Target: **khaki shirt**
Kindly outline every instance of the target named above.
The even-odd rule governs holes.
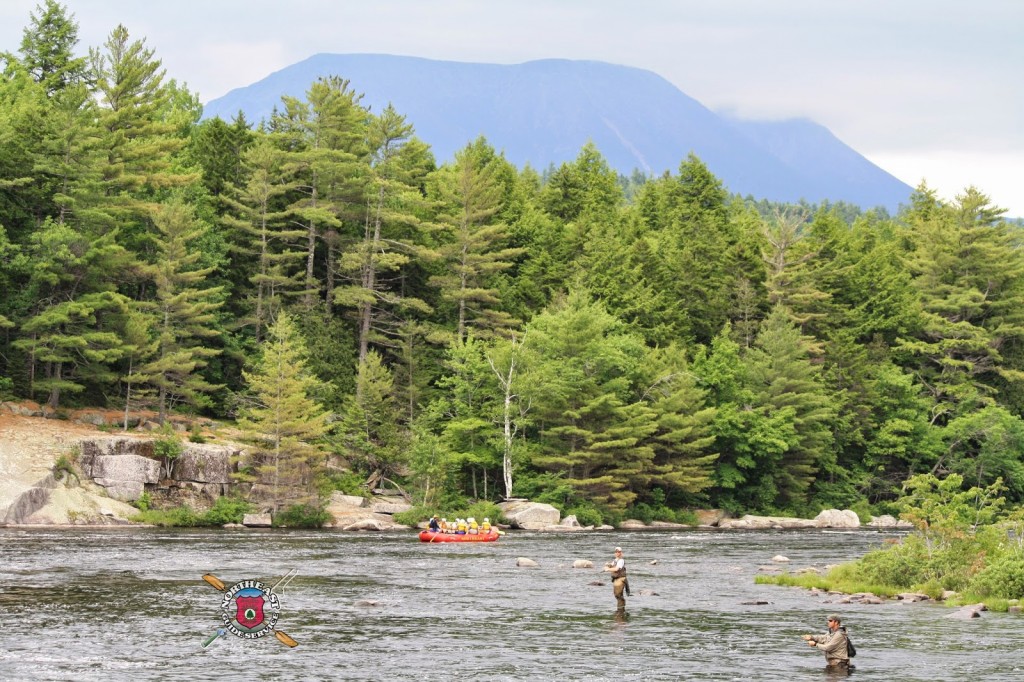
[[[847,652],[847,637],[843,628],[839,628],[834,632],[830,632],[823,635],[815,635],[810,639],[816,643],[816,647],[824,652],[827,665],[831,665],[837,662],[842,661],[848,662],[849,658]]]

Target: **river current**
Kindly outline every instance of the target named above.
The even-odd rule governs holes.
[[[754,583],[755,575],[777,555],[789,557],[789,569],[830,564],[856,558],[891,535],[869,531],[725,531],[691,530],[550,534],[513,531],[494,544],[421,544],[414,533],[357,534],[334,531],[268,530],[231,531],[140,528],[82,529],[0,528],[0,680],[140,681],[145,680],[537,680],[831,680],[822,655],[799,639],[804,632],[824,633],[827,614],[839,613],[859,651],[850,677],[861,680],[946,682],[1024,680],[1024,623],[1019,616],[987,612],[972,621],[945,618],[953,609],[934,604],[839,605],[838,597]],[[204,649],[200,644],[220,626],[221,593],[200,578],[210,572],[229,586],[251,578],[271,586],[294,568],[298,575],[278,590],[281,611],[275,628],[299,642],[289,649],[271,635],[250,641],[228,634]],[[632,592],[624,614],[617,612],[609,581],[601,569],[616,545],[624,548]],[[539,568],[517,568],[518,557],[535,559]],[[572,569],[575,559],[591,559],[594,569]]]

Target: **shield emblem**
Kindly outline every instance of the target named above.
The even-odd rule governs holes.
[[[264,600],[262,594],[258,597],[250,597],[236,596],[236,620],[243,628],[252,629],[256,628],[262,624],[264,620],[264,611],[263,613]]]

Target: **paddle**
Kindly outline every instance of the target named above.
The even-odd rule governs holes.
[[[222,628],[218,628],[213,635],[209,637],[202,643],[202,647],[206,648],[216,640],[221,637],[227,635],[227,630]]]
[[[287,646],[293,648],[298,645],[297,641],[286,633],[277,629],[273,629],[274,634],[276,639]],[[225,591],[226,587],[224,583],[214,575],[209,573],[202,576],[203,580],[219,591]],[[270,588],[270,593],[279,586],[287,586],[297,574],[297,569],[290,569],[274,586]],[[214,641],[220,637],[226,635],[227,631],[219,627],[215,633],[201,644],[205,648]]]

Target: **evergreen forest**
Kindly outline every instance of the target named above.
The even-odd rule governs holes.
[[[427,509],[520,496],[553,504],[587,524],[627,518],[681,520],[694,507],[807,516],[831,507],[878,511],[895,509],[905,481],[919,474],[960,477],[965,488],[1001,485],[1014,506],[1024,500],[1024,265],[1020,225],[974,186],[948,201],[922,183],[896,214],[843,204],[783,205],[731,194],[698,157],[683,158],[675,174],[620,176],[590,144],[571,162],[541,170],[514,167],[484,138],[469,141],[452,159],[440,163],[400,110],[370,111],[344,73],[310,83],[303,99],[284,97],[268,121],[203,119],[198,96],[169,76],[144,39],[117,25],[102,46],[80,50],[76,19],[56,0],[44,0],[28,18],[20,46],[0,57],[0,400],[33,399],[59,411],[82,406],[203,416],[232,425],[256,453],[242,474],[250,482],[273,479],[282,505],[341,491],[396,485]]]

